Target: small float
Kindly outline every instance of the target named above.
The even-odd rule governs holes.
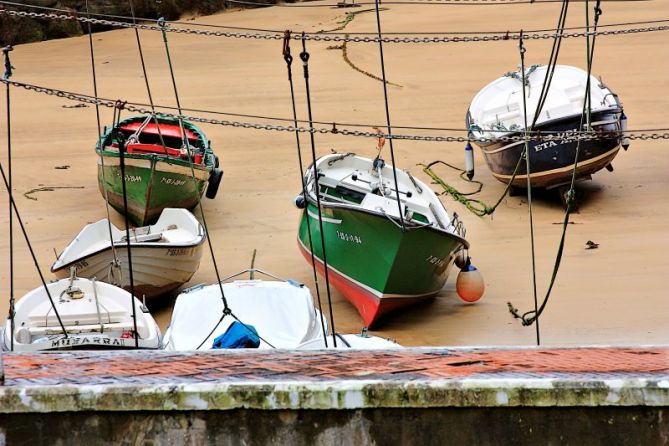
[[[183,129],[178,119],[159,115],[145,115],[125,119],[102,135],[96,147],[98,158],[98,180],[100,191],[114,209],[123,214],[124,210],[123,183],[121,175],[121,155],[119,151],[119,138],[124,140],[124,161],[128,216],[134,224],[141,226],[155,222],[165,207],[194,209],[205,190],[207,198],[215,198],[223,173],[218,167],[218,159],[212,150],[209,141],[201,130],[190,122],[182,121]]]
[[[137,296],[153,297],[174,290],[188,281],[198,269],[206,236],[203,227],[188,210],[165,208],[155,225],[130,229],[130,244],[132,258],[134,291]],[[78,276],[88,278],[97,278],[129,290],[129,277],[126,232],[109,223],[107,218],[86,226],[65,249],[51,267],[51,271],[59,278],[66,277],[71,267],[76,267]]]
[[[161,347],[161,333],[155,321],[143,303],[121,288],[99,281],[76,277],[73,269],[70,278],[60,280],[32,290],[16,302],[14,319],[8,318],[2,331],[1,344],[3,350],[22,352],[79,349],[157,349]]]
[[[315,162],[319,177],[315,182],[312,165],[305,176],[306,196],[298,195],[296,205],[303,209],[298,234],[299,248],[309,263],[314,259],[319,273],[324,274],[324,256],[321,237],[322,227],[329,280],[357,309],[366,327],[372,327],[385,313],[434,297],[442,290],[457,255],[468,249],[464,226],[456,214],[449,215],[441,202],[428,186],[406,172],[387,165],[378,157],[373,160],[347,153],[326,155]],[[395,190],[394,173],[396,173],[399,193]],[[321,204],[320,224],[317,200]]]
[[[591,132],[592,139],[583,139],[580,143],[576,175],[577,180],[590,179],[592,174],[603,168],[613,170],[611,163],[618,152],[622,143],[625,150],[629,144],[623,133],[626,129],[626,118],[621,104],[616,94],[594,76],[590,76],[590,110],[582,120],[588,77],[585,71],[571,66],[557,65],[542,107],[538,106],[547,70],[546,66],[532,65],[525,73],[525,83],[527,120],[524,115],[522,74],[518,71],[510,72],[487,85],[474,97],[466,117],[466,123],[470,137],[482,150],[486,163],[496,178],[507,184],[511,179],[525,148],[525,141],[509,141],[509,137],[523,137],[526,121],[528,126],[537,118],[532,131],[554,139],[529,141],[530,179],[532,187],[554,188],[570,183],[576,159],[576,151],[579,143],[575,138],[581,130]],[[511,186],[523,188],[527,186],[527,172],[525,162],[521,162]]]

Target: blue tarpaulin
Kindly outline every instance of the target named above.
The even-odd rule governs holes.
[[[256,330],[253,326],[244,324],[238,321],[234,321],[228,328],[225,333],[217,337],[213,342],[212,349],[224,349],[247,348],[259,348],[260,340]]]

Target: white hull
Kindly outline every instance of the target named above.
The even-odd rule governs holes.
[[[165,209],[155,225],[131,230],[130,244],[133,268],[133,280],[136,296],[152,297],[175,289],[190,280],[199,267],[205,238],[203,230],[193,215],[185,209]],[[75,266],[78,277],[95,278],[115,284],[130,290],[130,279],[125,232],[112,225],[113,246],[121,266],[121,275],[113,268],[114,254],[109,238],[109,231],[106,219],[85,227],[63,252],[51,268],[58,278],[68,277],[70,267]]]
[[[548,66],[532,66],[526,69],[525,106],[527,113],[526,120],[523,105],[523,97],[522,72],[510,72],[492,82],[479,91],[472,101],[469,109],[467,123],[471,135],[477,139],[494,139],[524,129],[526,123],[531,124],[535,116]],[[588,79],[587,72],[579,68],[557,64],[545,102],[536,121],[537,126],[550,122],[574,116],[580,116],[583,110],[584,103],[587,99],[585,93]],[[591,114],[608,110],[618,110],[622,108],[616,95],[598,79],[594,76],[590,76],[590,94]]]
[[[139,301],[123,289],[101,282],[76,277],[72,279],[64,279],[48,284],[48,294],[43,287],[35,288],[16,302],[14,324],[8,318],[2,331],[2,350],[24,352],[61,350],[66,349],[156,349],[161,347],[161,334],[156,322]],[[136,343],[133,335],[137,326],[138,339]],[[136,319],[133,321],[133,305]],[[64,326],[59,324],[58,317]],[[53,304],[49,299],[50,294]]]

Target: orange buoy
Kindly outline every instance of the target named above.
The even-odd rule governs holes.
[[[483,278],[479,270],[470,263],[469,258],[465,266],[458,275],[456,282],[456,290],[459,296],[463,301],[471,303],[478,301],[483,296],[485,288]]]

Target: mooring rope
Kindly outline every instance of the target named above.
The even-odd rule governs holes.
[[[580,149],[580,140],[577,143],[574,166],[571,179],[570,188],[567,194],[566,207],[561,238],[558,247],[551,277],[547,291],[543,300],[538,310],[522,313],[509,302],[507,303],[510,313],[516,318],[521,320],[523,326],[528,326],[536,322],[545,309],[550,297],[561,263],[566,237],[566,233],[569,222],[570,213],[574,198],[577,166]],[[588,94],[591,87],[590,79],[591,75],[591,64],[594,53],[594,40],[589,52],[589,60],[586,85],[586,94]],[[595,8],[594,28],[597,28],[599,17],[602,13],[600,5],[600,0],[597,0]],[[587,110],[587,101],[584,100],[579,128],[582,128]]]
[[[321,326],[323,333],[324,345],[328,349],[327,333],[325,325],[323,310],[315,258],[313,247],[313,238],[311,232],[311,223],[308,214],[308,208],[306,184],[301,153],[301,145],[299,133],[296,130],[295,135],[302,192],[305,202],[305,218],[307,229],[314,283],[316,288],[317,300],[319,309]],[[286,29],[282,50],[282,54],[287,66],[287,72],[290,89],[293,118],[294,118],[294,126],[297,127],[297,119],[296,104],[293,79],[292,74],[292,65],[293,59],[290,48],[290,39],[291,31]]]
[[[9,202],[8,217],[9,215],[9,255],[10,259],[9,272],[9,298],[10,338],[10,351],[14,351],[14,331],[15,327],[14,322],[15,307],[14,284],[14,260],[13,255],[14,251],[13,242],[13,223],[12,206]],[[12,149],[11,126],[11,105],[9,84],[7,84],[6,93],[6,115],[7,137],[8,176],[8,188],[11,194],[12,188]],[[9,52],[13,50],[12,46],[7,46],[2,49],[4,60],[5,71],[2,78],[8,80],[12,75],[13,66],[11,64]]]
[[[526,178],[528,209],[528,214],[530,231],[531,251],[532,279],[533,292],[535,311],[536,312],[538,304],[536,276],[536,266],[535,243],[533,217],[531,174],[531,165],[529,145],[526,132],[528,131],[527,112],[526,80],[525,65],[525,53],[526,51],[522,37],[522,31],[519,43],[519,49],[521,65],[523,108],[524,125],[526,140],[525,138],[524,149],[526,165]],[[540,346],[540,339],[539,322],[537,318],[536,325],[536,343]]]
[[[396,199],[398,208],[398,213],[402,232],[405,232],[406,230],[399,192],[396,164],[394,153],[389,105],[387,87],[384,57],[383,48],[381,25],[379,5],[379,0],[375,0],[375,6],[377,29],[379,40],[379,50],[381,70],[383,82],[382,83],[383,87],[385,111],[386,118],[387,132],[386,132],[389,137],[389,146],[391,157],[392,169],[396,195]],[[381,144],[376,160],[380,159]]]
[[[182,135],[182,142],[185,146],[197,201],[197,205],[199,209],[215,273],[223,305],[222,316],[210,333],[197,348],[198,350],[218,327],[227,315],[229,315],[238,322],[250,333],[257,336],[271,347],[274,348],[274,346],[255,332],[245,323],[240,320],[231,310],[224,292],[221,278],[209,231],[201,198],[198,181],[195,174],[193,152],[188,139],[182,116],[182,110],[177,86],[167,37],[165,21],[159,19],[158,24],[162,29],[162,34],[168,66],[174,93],[177,109],[179,113],[178,121]],[[158,127],[158,121],[156,123]]]
[[[118,257],[112,231],[110,208],[108,196],[108,190],[106,186],[105,158],[103,152],[102,141],[102,130],[99,106],[97,102],[95,105],[97,128],[98,142],[96,144],[100,146],[100,156],[102,179],[104,186],[102,188],[104,193],[108,232],[113,259],[110,265],[108,276],[112,284],[119,286],[123,286],[122,277],[121,263]],[[87,22],[92,74],[94,97],[98,98],[97,80],[91,22]],[[89,4],[88,0],[85,1],[86,14],[90,17]],[[118,270],[118,278],[113,270]]]
[[[166,155],[168,153],[166,145],[164,141],[156,113],[150,85],[148,78],[144,56],[138,27],[134,27],[134,32],[136,39],[144,80],[151,109],[151,114],[154,120],[161,145]],[[136,25],[136,21],[134,11],[133,0],[128,0],[132,17],[132,21],[133,25]]]
[[[318,212],[318,216],[324,272],[332,332],[333,346],[337,348],[336,332],[332,302],[326,249],[325,236],[324,230],[320,195],[321,195],[315,145],[314,133],[310,133],[310,139],[311,147],[314,190]],[[311,97],[309,77],[309,68],[308,63],[310,56],[306,49],[306,39],[302,38],[302,50],[300,57],[303,67],[303,73],[305,84],[305,88],[307,103],[308,118],[311,126],[312,118]],[[309,218],[308,213],[308,200],[305,204],[307,207],[307,214],[306,218]]]
[[[116,133],[115,138],[118,143],[120,162],[120,171],[122,184],[123,202],[125,228],[129,275],[133,325],[133,337],[135,341],[135,348],[139,348],[139,335],[137,327],[134,280],[131,250],[130,228],[128,210],[127,191],[126,184],[125,163],[126,137],[120,129],[121,113],[124,106],[123,102],[118,102],[115,111],[113,119],[113,128]]]

